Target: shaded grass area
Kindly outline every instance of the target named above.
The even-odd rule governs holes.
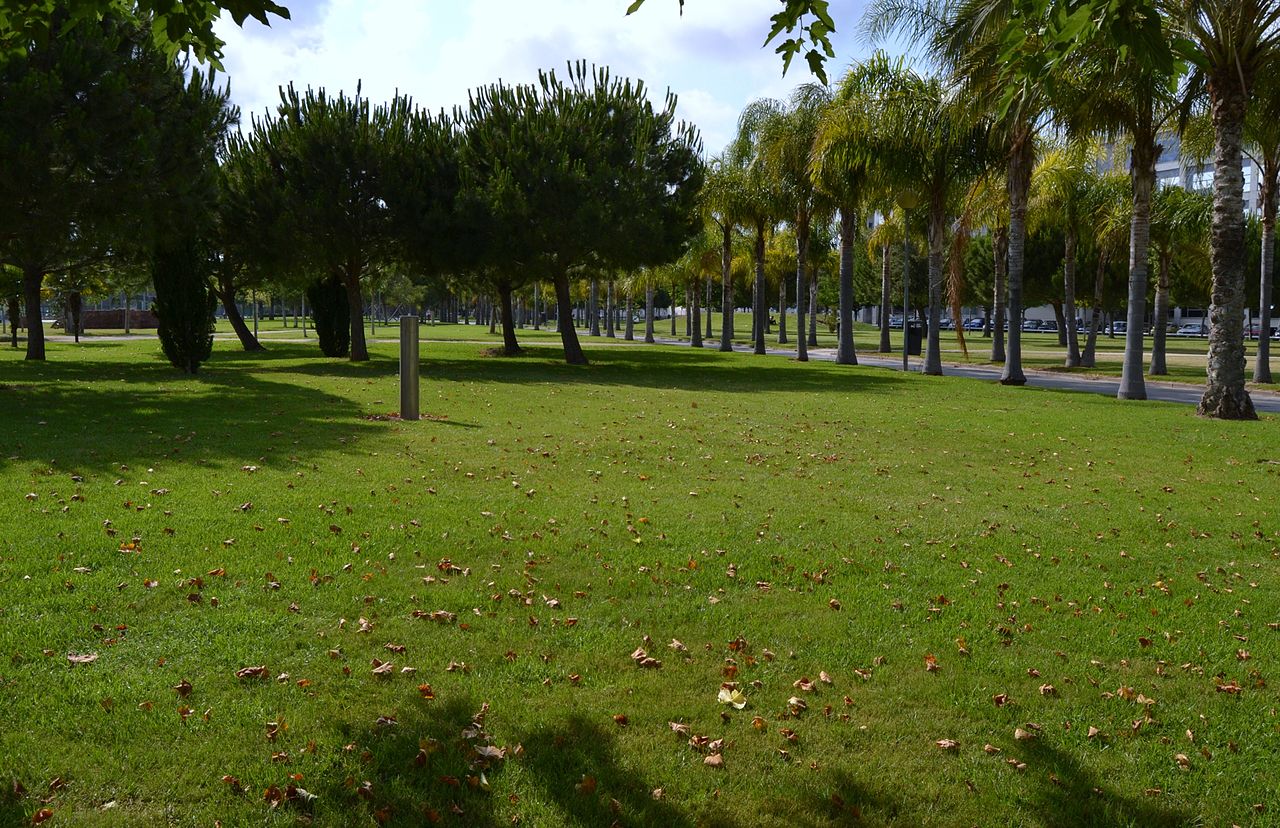
[[[1209,423],[1174,405],[1123,406],[1099,397],[675,348],[593,349],[589,368],[565,367],[554,344],[533,345],[522,359],[482,358],[480,345],[428,343],[423,352],[423,422],[385,420],[397,405],[395,351],[379,344],[369,364],[319,360],[308,345],[281,342],[252,356],[221,343],[201,377],[178,379],[145,341],[53,347],[47,365],[1,355],[0,538],[0,767],[30,793],[0,796],[0,822],[27,823],[41,806],[69,825],[321,824],[592,825],[1265,825],[1272,818],[1276,691],[1278,421]],[[722,682],[735,681],[749,701],[741,712],[716,701]],[[292,783],[315,795],[269,804],[263,793]],[[639,647],[663,666],[642,670],[630,656]],[[237,679],[239,668],[262,665],[267,677]],[[67,653],[99,655],[91,664],[69,665]],[[703,763],[716,739],[723,769]]]

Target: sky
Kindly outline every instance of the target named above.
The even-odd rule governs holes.
[[[539,69],[563,69],[568,61],[581,59],[610,67],[614,74],[644,80],[654,103],[660,106],[668,88],[678,96],[677,116],[700,127],[707,155],[717,154],[731,140],[740,111],[759,97],[785,97],[796,86],[814,79],[800,58],[785,76],[773,46],[762,48],[771,15],[780,8],[779,0],[687,0],[682,15],[677,0],[649,0],[634,16],[624,15],[630,0],[283,0],[293,18],[265,27],[250,19],[242,30],[225,16],[216,29],[226,43],[224,64],[234,102],[241,107],[246,128],[251,114],[274,110],[282,84],[353,92],[360,81],[363,95],[376,102],[390,99],[397,91],[410,95],[418,105],[433,111],[466,104],[468,90],[500,80],[510,83],[535,82]],[[866,0],[833,0],[831,8],[839,29],[833,40],[838,54],[827,70],[834,80],[852,60],[871,52],[856,30]]]

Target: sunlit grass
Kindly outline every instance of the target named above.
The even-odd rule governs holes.
[[[1275,690],[1280,420],[1231,424],[1197,419],[1190,408],[834,366],[676,348],[592,348],[589,368],[564,367],[552,332],[523,359],[481,357],[486,345],[429,342],[423,351],[423,422],[398,423],[394,345],[377,344],[370,364],[322,360],[309,343],[274,342],[267,354],[245,355],[223,341],[199,378],[175,376],[149,341],[53,346],[43,366],[0,355],[0,517],[0,649],[5,655],[0,766],[29,793],[0,797],[0,822],[26,824],[44,806],[65,824],[109,825],[372,824],[448,824],[899,825],[1267,825],[1274,813]],[[722,681],[736,681],[749,702],[741,712],[716,701]],[[284,791],[291,780],[318,799],[265,802],[270,785]],[[718,740],[724,767],[710,767],[690,736]],[[491,744],[507,753],[478,766],[475,748]],[[237,679],[237,669],[264,665],[267,679]],[[70,665],[67,654],[98,654],[95,663]],[[663,666],[637,667],[637,647]],[[374,675],[374,659],[393,663],[389,676]],[[482,734],[468,729],[486,702]]]

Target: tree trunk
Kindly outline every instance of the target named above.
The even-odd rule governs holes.
[[[753,337],[753,350],[755,354],[763,356],[766,352],[765,338],[769,317],[769,310],[766,298],[765,261],[765,247],[764,228],[762,224],[758,224],[755,242],[754,259],[755,271],[754,278]]]
[[[1153,342],[1149,373],[1153,376],[1167,375],[1166,356],[1167,327],[1169,292],[1169,274],[1172,256],[1169,250],[1161,249],[1158,256],[1159,268],[1154,307]]]
[[[1021,332],[1026,232],[1027,201],[1034,158],[1033,140],[1029,126],[1024,125],[1020,138],[1016,140],[1008,164],[1008,186],[1010,201],[1009,243],[1008,254],[1008,347],[1004,369],[1000,382],[1006,385],[1024,385],[1027,381],[1022,367]]]
[[[817,347],[818,343],[817,335],[818,283],[817,272],[811,272],[809,278],[808,291],[808,308],[809,312],[808,333],[809,340],[808,343],[810,347]]]
[[[541,319],[540,296],[540,284],[535,281],[533,287],[533,328],[535,331],[540,330]]]
[[[609,338],[616,338],[616,313],[614,281],[611,279],[606,282],[606,336]]]
[[[1067,343],[1066,338],[1066,322],[1063,305],[1063,300],[1055,298],[1050,303],[1054,313],[1057,330],[1058,342],[1059,347],[1066,347]]]
[[[131,334],[131,301],[129,295],[126,293],[123,294],[124,302],[124,332],[126,336]]]
[[[518,343],[515,331],[512,297],[512,290],[509,285],[499,286],[500,307],[504,345],[503,352],[505,356],[518,356],[523,352]]]
[[[45,340],[41,311],[41,290],[45,274],[41,268],[26,268],[23,274],[24,301],[27,317],[28,334],[25,359],[42,361],[46,359]]]
[[[705,325],[705,333],[704,340],[709,341],[714,337],[713,328],[712,297],[713,281],[713,277],[708,275],[705,288],[705,301],[704,305]]]
[[[808,361],[805,319],[807,300],[805,294],[808,287],[807,258],[807,251],[809,240],[809,217],[802,212],[798,217],[796,228],[797,261],[796,278],[796,301],[797,307],[796,318],[797,360],[803,362]]]
[[[1079,367],[1080,357],[1078,336],[1076,303],[1077,233],[1074,223],[1067,229],[1064,254],[1064,303],[1066,315],[1065,331],[1067,352],[1065,366],[1069,368]]]
[[[626,296],[625,307],[625,332],[624,337],[625,341],[634,341],[634,318],[633,301],[630,289],[629,289]]]
[[[721,265],[722,269],[721,300],[721,334],[719,350],[723,352],[728,352],[732,350],[732,340],[734,336],[734,312],[732,274],[732,226],[727,223],[722,226],[722,250]]]
[[[677,285],[673,283],[670,295],[670,313],[671,335],[674,339],[677,335],[676,300],[676,291]]]
[[[695,348],[703,348],[703,340],[700,295],[700,286],[695,283],[686,293],[690,297],[689,316],[690,345]]]
[[[247,327],[235,301],[235,291],[234,286],[230,278],[220,276],[216,283],[216,292],[229,321],[245,352],[255,352],[266,350],[260,342]]]
[[[10,323],[10,333],[11,347],[15,349],[18,347],[18,329],[20,325],[21,316],[20,299],[17,294],[8,296],[8,315]]]
[[[71,325],[74,335],[74,343],[80,343],[81,327],[82,296],[80,290],[74,290],[69,293],[68,300]]]
[[[840,212],[840,248],[838,342],[836,360],[838,364],[852,365],[857,363],[854,341],[853,285],[854,251],[854,239],[857,229],[856,213],[852,210],[842,208]]]
[[[986,338],[991,338],[992,334],[992,310],[990,306],[983,306],[983,320],[982,335]]]
[[[892,353],[890,330],[890,325],[892,301],[890,246],[886,244],[881,247],[881,292],[879,330],[880,336],[879,353]]]
[[[492,297],[486,297],[486,312],[488,316],[489,332],[491,334],[497,333],[498,318],[500,314],[494,304]]]
[[[1102,317],[1102,300],[1106,269],[1108,262],[1107,256],[1100,256],[1095,277],[1093,302],[1091,310],[1089,331],[1084,352],[1081,359],[1081,367],[1091,368],[1095,367],[1096,342]]]
[[[787,307],[786,284],[786,278],[779,278],[779,304],[780,308],[778,344],[785,344],[789,342],[786,330]]]
[[[1005,340],[1006,332],[1007,273],[1008,255],[1008,227],[998,226],[993,235],[993,264],[994,274],[992,338],[991,363],[1003,363],[1006,358]]]
[[[1255,383],[1272,383],[1272,377],[1269,356],[1272,292],[1275,256],[1275,232],[1278,196],[1277,189],[1280,177],[1280,159],[1275,158],[1275,153],[1271,153],[1265,160],[1259,182],[1262,207],[1262,238],[1259,312],[1259,333],[1253,379]]]
[[[1210,77],[1208,85],[1215,136],[1214,199],[1211,244],[1212,284],[1211,295],[1207,387],[1197,410],[1201,415],[1225,419],[1256,419],[1257,415],[1245,386],[1245,353],[1242,322],[1244,307],[1244,236],[1245,220],[1243,210],[1242,133],[1247,101],[1246,90],[1237,78],[1234,64]]]
[[[655,343],[654,330],[654,289],[652,285],[646,285],[645,292],[645,329],[644,342],[650,344]]]
[[[599,337],[601,334],[599,315],[599,280],[592,278],[589,284],[589,293],[586,311],[588,318],[588,326],[589,335]]]
[[[366,340],[363,325],[363,296],[360,288],[359,269],[351,266],[343,274],[342,280],[347,293],[348,301],[351,337],[350,348],[350,361],[355,362],[365,361],[369,359]]]
[[[569,277],[565,272],[556,276],[554,281],[557,303],[557,312],[561,319],[567,320],[567,324],[561,324],[560,330],[565,359],[568,364],[577,365],[587,365],[587,360],[579,342],[572,320],[573,308],[570,293]]]
[[[1126,339],[1121,382],[1116,396],[1120,399],[1145,400],[1147,396],[1143,368],[1146,300],[1149,280],[1148,263],[1150,240],[1150,219],[1152,195],[1155,183],[1155,168],[1160,152],[1150,125],[1151,113],[1149,105],[1141,114],[1144,125],[1138,130],[1131,156],[1131,177],[1133,196],[1130,235],[1130,252]]]
[[[928,228],[928,293],[927,326],[927,344],[922,373],[929,375],[943,375],[940,352],[940,327],[942,304],[943,258],[946,231],[945,226],[945,193],[931,199]]]

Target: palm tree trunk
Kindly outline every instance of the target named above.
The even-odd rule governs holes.
[[[247,352],[254,352],[266,350],[261,343],[251,332],[245,322],[235,301],[235,287],[230,277],[219,276],[216,282],[215,291],[223,307],[227,317],[242,346],[243,350]]]
[[[940,330],[942,295],[943,265],[943,250],[945,242],[945,201],[940,198],[934,198],[931,204],[928,229],[928,240],[929,246],[928,263],[927,345],[922,373],[930,375],[942,375],[940,352]]]
[[[1069,368],[1079,367],[1080,356],[1076,318],[1076,272],[1077,264],[1076,260],[1078,239],[1076,227],[1072,224],[1067,229],[1064,254],[1064,307],[1066,318],[1065,330],[1067,351],[1065,365]]]
[[[1169,295],[1169,274],[1172,256],[1169,250],[1161,248],[1158,255],[1159,268],[1154,306],[1153,335],[1151,362],[1149,373],[1153,376],[1167,375],[1166,357],[1167,327]]]
[[[797,258],[796,287],[797,360],[803,362],[808,361],[807,345],[805,325],[806,299],[805,293],[808,286],[807,261],[807,251],[809,239],[809,217],[802,212],[797,218],[796,233]]]
[[[694,298],[693,294],[696,293],[689,285],[685,285],[684,290],[686,314],[685,319],[685,336],[689,338],[693,337],[694,333],[692,307]]]
[[[854,238],[857,226],[855,211],[842,208],[840,212],[840,248],[838,342],[836,360],[838,364],[852,365],[857,363],[854,340],[853,285],[853,258]]]
[[[1003,363],[1006,358],[1005,340],[1006,328],[1007,276],[1008,252],[1008,227],[998,226],[993,235],[993,270],[994,274],[992,340],[991,363]]]
[[[892,353],[892,348],[890,337],[890,323],[892,302],[891,289],[891,273],[890,246],[886,244],[881,247],[881,292],[879,330],[880,336],[879,353]]]
[[[765,339],[769,310],[766,298],[765,261],[765,247],[764,228],[763,224],[758,224],[755,242],[754,260],[755,268],[753,320],[753,349],[755,354],[763,356],[766,352]]]
[[[606,336],[609,338],[616,338],[616,313],[615,300],[614,281],[611,279],[606,282]]]
[[[1269,355],[1272,291],[1275,256],[1275,231],[1278,195],[1277,188],[1280,177],[1280,160],[1272,154],[1265,161],[1260,179],[1260,193],[1262,204],[1262,239],[1259,314],[1259,333],[1253,379],[1255,383],[1272,383],[1272,378]]]
[[[1057,329],[1058,346],[1065,348],[1067,344],[1066,337],[1066,323],[1063,305],[1063,300],[1056,297],[1050,301],[1050,305],[1054,313],[1055,322]]]
[[[732,277],[732,226],[727,223],[722,226],[722,255],[721,264],[722,268],[721,303],[721,334],[719,350],[723,352],[732,351],[732,341],[734,334],[734,311]]]
[[[808,325],[808,343],[810,347],[814,347],[818,346],[817,333],[818,285],[817,272],[811,272],[809,278],[808,291],[809,322]]]
[[[588,328],[590,336],[599,337],[601,333],[599,321],[599,279],[592,278],[589,284],[589,293],[586,311],[588,318]]]
[[[507,356],[516,356],[522,353],[516,337],[512,301],[512,288],[508,285],[499,286],[500,306],[503,338],[504,342],[503,354]]]
[[[41,311],[41,290],[45,274],[41,268],[33,267],[24,270],[23,274],[24,302],[26,311],[28,332],[25,359],[29,360],[42,361],[46,359],[45,339]]]
[[[1244,313],[1244,220],[1243,208],[1242,135],[1246,104],[1246,91],[1230,72],[1224,71],[1208,79],[1215,136],[1214,200],[1211,242],[1212,286],[1211,295],[1207,387],[1198,408],[1200,415],[1224,419],[1257,419],[1253,405],[1245,386],[1245,355],[1242,320]]]
[[[495,309],[491,296],[486,299],[486,312],[488,316],[489,333],[493,334],[497,332],[498,314]]]
[[[587,360],[579,342],[572,320],[573,311],[569,279],[567,273],[558,273],[554,280],[558,315],[563,321],[560,327],[561,338],[566,362],[572,365],[587,365]]]
[[[1009,310],[1008,347],[1004,370],[1000,382],[1006,385],[1024,385],[1027,381],[1022,367],[1021,344],[1021,324],[1025,253],[1027,201],[1034,158],[1034,148],[1029,128],[1023,128],[1021,137],[1015,143],[1008,164],[1008,185],[1010,200],[1009,244],[1008,255],[1008,294]]]
[[[689,324],[690,346],[696,348],[703,348],[703,342],[700,295],[699,286],[695,284],[687,293],[690,299],[688,320]]]
[[[708,274],[705,286],[705,300],[704,305],[705,327],[705,333],[704,340],[709,341],[714,337],[713,328],[712,298],[713,280],[713,276]]]
[[[627,291],[625,302],[625,326],[624,341],[634,341],[634,320],[633,299],[630,287]]]
[[[786,278],[779,278],[779,311],[780,309],[778,344],[785,344],[789,342],[786,331],[787,306],[786,285]]]
[[[535,281],[533,287],[533,329],[536,331],[540,329],[540,283]]]
[[[644,342],[650,344],[655,343],[654,330],[654,297],[655,291],[652,284],[647,284],[645,288],[645,329]]]
[[[1095,278],[1093,302],[1090,318],[1090,327],[1086,342],[1086,346],[1081,359],[1081,367],[1091,368],[1095,367],[1096,342],[1102,318],[1102,306],[1103,290],[1108,259],[1106,255],[1100,255]]]
[[[1130,232],[1130,252],[1126,339],[1122,375],[1117,395],[1119,399],[1143,400],[1147,398],[1143,368],[1146,299],[1149,281],[1148,260],[1150,241],[1150,219],[1152,194],[1155,182],[1155,167],[1160,150],[1150,129],[1151,112],[1148,106],[1141,115],[1146,127],[1136,130],[1141,137],[1136,139],[1131,158],[1131,177],[1133,193],[1133,205]]]
[[[673,338],[677,336],[676,306],[676,291],[677,285],[673,282],[670,294],[670,309],[671,335]]]

